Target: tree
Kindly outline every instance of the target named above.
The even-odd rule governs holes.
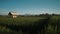
[[[10,11],[8,14],[11,18],[12,15]]]
[[[10,11],[8,14],[8,15],[12,15]]]

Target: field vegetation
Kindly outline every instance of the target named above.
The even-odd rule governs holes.
[[[19,16],[16,18],[12,18],[8,16],[0,16],[0,34],[60,34],[60,16],[53,15],[55,16],[47,15],[49,16],[45,15],[47,16],[43,15],[45,16]]]

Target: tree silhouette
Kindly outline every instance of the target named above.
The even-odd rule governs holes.
[[[8,14],[11,18],[12,15],[10,11]]]
[[[8,15],[12,15],[10,11],[8,14]]]

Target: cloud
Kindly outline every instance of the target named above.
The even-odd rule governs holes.
[[[60,13],[59,10],[60,12],[60,10],[52,8],[46,8],[34,9],[16,9],[18,8],[14,9],[1,9],[0,7],[0,14],[4,15],[2,14],[7,15],[8,13],[8,12],[12,11],[17,12],[18,15],[30,14],[36,15],[34,14],[40,14],[45,13],[43,14],[47,13],[51,14],[54,13],[58,13],[56,14]]]
[[[7,14],[7,10],[5,9],[0,8],[0,15],[6,15]]]

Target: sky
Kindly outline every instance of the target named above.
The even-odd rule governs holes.
[[[10,12],[15,12],[20,15],[25,14],[35,14],[33,15],[38,14],[45,14],[46,13],[53,14],[51,13],[60,14],[60,0],[0,0],[0,15],[6,15]]]

